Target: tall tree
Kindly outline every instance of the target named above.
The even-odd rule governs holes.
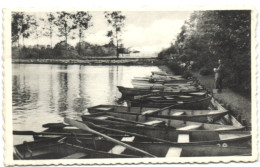
[[[119,53],[120,47],[122,43],[121,34],[122,36],[122,29],[124,26],[125,19],[126,17],[119,11],[115,11],[111,12],[105,12],[105,17],[107,20],[108,25],[112,26],[111,27],[111,30],[108,31],[107,35],[110,39],[111,42],[116,43],[116,55],[118,59],[119,57]]]
[[[38,49],[39,46],[39,38],[42,34],[43,27],[42,26],[43,19],[39,19],[34,17],[32,17],[31,22],[31,32],[29,33],[33,34],[33,35],[37,42],[36,44]]]
[[[49,13],[47,14],[47,18],[48,19],[44,20],[45,25],[44,30],[45,28],[44,35],[45,36],[50,38],[50,45],[52,49],[53,45],[53,36],[55,24],[54,25],[55,21],[55,17],[53,13]]]
[[[69,37],[73,38],[73,36],[69,36],[72,34],[70,34],[72,30],[76,29],[77,26],[74,24],[73,19],[74,14],[73,13],[63,12],[58,12],[58,17],[56,21],[55,20],[55,25],[58,26],[59,33],[58,34],[59,37],[64,37],[65,39],[65,45],[66,53],[67,55],[68,39]]]
[[[33,17],[22,12],[13,12],[12,15],[12,41],[17,43],[18,49],[20,46],[20,39],[22,36],[23,44],[23,48],[24,46],[24,39],[29,37],[30,35],[29,29],[31,25],[32,18]]]
[[[194,61],[197,67],[203,67],[212,72],[212,67],[217,65],[217,60],[222,58],[225,69],[225,80],[229,86],[241,90],[243,89],[250,93],[251,83],[250,73],[251,71],[250,57],[251,39],[250,29],[251,25],[251,16],[250,11],[227,11],[221,10],[223,11],[204,11],[194,12],[191,16],[189,21],[185,27],[185,31],[182,30],[177,39],[175,45],[181,55],[183,54],[188,55],[189,59]]]
[[[91,26],[93,25],[90,22],[90,21],[92,17],[88,12],[78,12],[73,16],[74,18],[74,23],[77,27],[78,31],[79,42],[78,49],[80,55],[81,53],[81,43],[83,42],[84,34],[85,36],[85,31]]]

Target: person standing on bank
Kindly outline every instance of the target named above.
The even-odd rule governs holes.
[[[223,74],[223,67],[222,62],[219,58],[218,63],[219,64],[218,68],[214,68],[215,76],[215,84],[216,88],[218,91],[219,92],[223,91],[222,90],[222,86]]]

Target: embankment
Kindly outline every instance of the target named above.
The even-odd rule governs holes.
[[[224,88],[221,93],[213,93],[213,97],[221,103],[222,103],[225,108],[232,112],[233,115],[240,121],[244,124],[248,126],[251,126],[251,99],[240,94],[228,88],[224,87]],[[215,90],[215,85],[214,76],[203,76],[198,73],[200,72],[192,72],[192,75],[199,80],[200,84],[210,91],[211,93],[214,88]]]
[[[245,125],[250,127],[251,125],[251,99],[240,94],[228,88],[224,88],[222,92],[220,93],[213,93],[213,97],[224,106],[227,110],[231,111],[232,115],[234,115],[239,121]],[[200,75],[199,72],[192,72],[192,76],[197,79],[202,86],[210,92],[212,92],[215,87],[215,85],[214,76],[210,75],[204,76]],[[160,68],[161,69],[170,73],[174,73],[174,72],[170,70],[171,69],[166,66],[159,66]]]
[[[118,58],[120,59],[114,58],[90,58],[88,59],[83,59],[85,60],[79,59],[12,59],[12,63],[16,63],[16,64],[20,63],[25,64],[75,64],[94,65],[161,65],[164,63],[163,62],[155,58]]]

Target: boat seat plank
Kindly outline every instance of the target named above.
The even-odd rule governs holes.
[[[165,157],[180,157],[181,156],[182,148],[174,147],[170,147]]]
[[[181,112],[176,112],[171,115],[173,116],[177,116],[184,115],[184,112],[180,111]]]
[[[148,99],[161,99],[161,97],[148,97]]]
[[[225,140],[239,138],[249,136],[246,134],[219,134],[220,141],[221,140]]]
[[[159,125],[163,125],[166,123],[164,121],[156,120],[152,120],[154,121],[150,121],[143,123],[146,125],[153,125],[154,126]]]
[[[48,149],[50,150],[46,150],[34,151],[30,152],[26,151],[23,155],[24,158],[27,158],[40,156],[45,155],[52,153],[53,153],[53,150],[52,150]]]
[[[79,159],[87,156],[87,154],[82,152],[78,152],[80,153],[75,153],[65,157],[61,158],[62,159]]]
[[[224,126],[226,127],[217,128],[216,131],[229,130],[234,130],[238,128],[231,126]],[[242,126],[241,129],[243,128]]]
[[[147,115],[155,113],[157,110],[149,110],[142,112],[142,115]]]
[[[195,95],[203,95],[207,93],[203,92],[193,92],[195,93],[190,93],[188,94]]]
[[[108,116],[98,116],[100,117],[96,117],[96,119],[103,120],[105,120],[109,118]]]
[[[179,130],[194,130],[198,129],[203,125],[201,124],[197,125],[190,125],[176,129]]]
[[[114,109],[110,107],[98,107],[94,109],[102,111],[109,111]]]
[[[186,96],[183,95],[178,97],[182,98],[192,98],[192,96],[187,96]]]
[[[207,113],[210,114],[215,114],[220,113],[225,111],[213,110]]]
[[[135,138],[135,136],[131,136],[129,137],[124,137],[120,140],[123,142],[133,142]]]
[[[126,148],[126,147],[119,145],[114,146],[110,151],[109,149],[108,153],[116,154],[120,154],[124,152]]]
[[[125,151],[126,147],[119,145],[114,146],[111,150],[110,149],[108,153],[119,154],[123,153]],[[130,136],[132,137],[124,137],[120,140],[123,142],[133,142],[135,138],[135,136]]]
[[[190,138],[189,134],[179,134],[178,137],[178,143],[189,143],[190,142]]]
[[[174,97],[166,96],[163,97],[167,100],[171,100],[176,99]]]

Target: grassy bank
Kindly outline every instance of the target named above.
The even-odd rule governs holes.
[[[92,59],[87,59],[83,60],[79,59],[12,59],[12,63],[33,64],[76,64],[95,65],[161,65],[163,62],[153,58],[118,58],[120,59],[112,58],[106,58],[102,59],[100,58],[96,59],[94,58],[90,58]]]
[[[213,97],[222,104],[227,110],[231,111],[232,115],[234,115],[236,118],[247,126],[251,126],[251,98],[240,94],[228,88],[224,88],[222,92],[220,93],[213,93]],[[214,76],[212,75],[203,76],[198,73],[200,72],[192,72],[192,76],[197,79],[204,88],[211,92],[215,87],[215,85]],[[174,73],[169,67],[165,66],[158,66],[163,70],[173,74]]]
[[[233,115],[237,117],[239,119],[240,119],[240,117],[242,122],[246,121],[247,126],[251,126],[251,98],[243,95],[228,88],[225,88],[225,86],[221,93],[213,93],[214,98],[218,100],[219,102],[223,104],[225,108],[231,111]],[[201,75],[197,72],[192,72],[192,75],[199,80],[200,84],[210,91],[212,91],[215,87],[214,75],[213,77],[212,75],[204,76]]]

